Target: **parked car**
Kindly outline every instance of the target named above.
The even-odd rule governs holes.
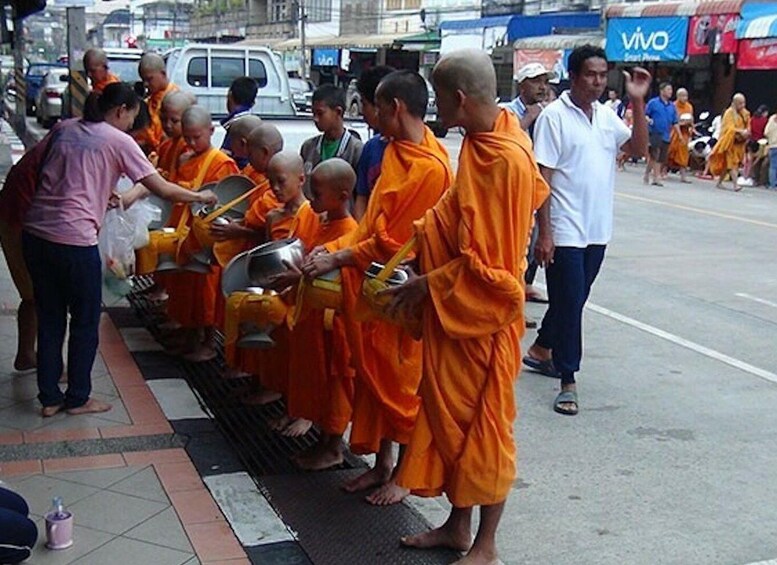
[[[44,77],[42,86],[41,86],[36,104],[36,116],[38,123],[42,124],[45,128],[49,128],[61,118],[62,112],[63,93],[67,90],[69,81],[69,73],[68,69],[51,69]]]
[[[266,47],[211,44],[191,44],[184,47],[171,50],[165,53],[168,77],[183,90],[189,91],[197,97],[198,104],[208,109],[213,117],[223,117],[227,115],[226,96],[230,85],[236,77],[248,76],[256,80],[259,86],[259,91],[252,112],[262,117],[269,116],[295,116],[294,103],[291,96],[287,74],[279,56]]]
[[[437,112],[436,95],[430,82],[424,78],[427,86],[428,96],[428,100],[426,114],[424,121],[430,128],[437,137],[444,138],[447,134],[447,129],[443,127],[442,122],[438,120]],[[346,115],[353,118],[361,117],[362,111],[361,97],[358,91],[357,84],[357,79],[352,79],[349,84],[346,93]]]
[[[315,86],[311,81],[300,78],[290,77],[289,79],[289,85],[296,110],[300,112],[312,112],[312,97]]]
[[[28,68],[26,74],[26,114],[29,116],[35,116],[35,108],[38,98],[39,91],[43,83],[44,78],[49,71],[53,69],[67,69],[66,65],[55,63],[31,63]]]

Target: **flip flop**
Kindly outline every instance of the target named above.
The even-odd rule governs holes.
[[[548,377],[555,378],[560,378],[561,376],[555,368],[552,360],[541,360],[534,358],[527,354],[523,359],[523,364],[535,371]]]
[[[576,391],[562,391],[556,397],[553,408],[555,412],[564,415],[573,416],[578,414],[578,397]],[[561,404],[575,404],[573,409],[562,408]]]

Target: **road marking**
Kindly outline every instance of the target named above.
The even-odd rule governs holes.
[[[650,334],[681,346],[715,360],[773,383],[777,383],[777,374],[763,369],[686,339],[600,306],[588,302],[586,308],[592,311],[610,318]]]
[[[762,561],[750,563],[746,565],[777,565],[777,559],[771,559],[773,560]]]
[[[775,308],[777,308],[777,303],[767,300],[754,296],[744,293],[736,293],[735,296],[746,299],[765,305]]]
[[[737,221],[754,225],[777,229],[777,224],[742,217],[684,205],[671,203],[665,201],[627,194],[616,191],[616,195],[623,198],[644,202],[662,205],[667,207],[694,212],[704,215]]]

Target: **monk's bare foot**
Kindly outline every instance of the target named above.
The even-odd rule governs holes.
[[[169,320],[163,323],[158,326],[158,329],[164,332],[170,332],[178,330],[182,328],[181,324],[173,320]]]
[[[268,423],[269,428],[274,431],[281,432],[292,422],[292,418],[287,415],[282,416],[282,417],[269,420]]]
[[[504,565],[502,561],[500,560],[496,551],[480,551],[473,547],[471,551],[461,559],[456,561],[451,565]]]
[[[187,361],[195,363],[207,362],[217,358],[217,351],[212,346],[200,344],[191,352],[182,356]]]
[[[169,298],[168,294],[163,287],[152,287],[146,294],[147,299],[152,302],[166,302]]]
[[[399,503],[410,494],[410,490],[398,486],[393,479],[382,486],[370,495],[366,497],[368,503],[378,506],[387,506]]]
[[[71,415],[81,415],[86,414],[101,413],[109,411],[112,409],[112,405],[92,398],[90,398],[85,404],[79,407],[68,409],[67,413]]]
[[[63,405],[55,405],[53,406],[46,406],[41,409],[41,416],[45,418],[51,417],[60,412],[64,408]]]
[[[391,477],[391,469],[382,469],[375,467],[360,475],[354,479],[345,483],[342,488],[347,492],[353,493],[365,490],[371,488],[381,486],[387,483]]]
[[[465,552],[469,550],[472,544],[471,534],[468,532],[456,532],[449,528],[441,527],[415,535],[405,536],[400,539],[400,543],[406,547],[421,549],[446,548],[461,552]]]
[[[242,402],[243,404],[256,406],[265,405],[280,400],[283,396],[279,393],[265,389],[252,393],[243,397]]]
[[[30,371],[36,368],[36,360],[34,356],[17,356],[14,361],[13,367],[15,371],[19,372],[23,372]]]
[[[312,422],[309,420],[298,418],[293,420],[281,431],[281,435],[294,438],[304,436],[309,431],[312,426]]]
[[[297,463],[300,468],[306,470],[313,471],[324,470],[342,464],[344,459],[341,450],[318,450],[308,456],[301,456],[296,459]]]

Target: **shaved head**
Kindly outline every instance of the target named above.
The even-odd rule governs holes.
[[[433,69],[432,80],[436,88],[453,93],[457,91],[463,92],[466,96],[481,102],[489,102],[493,103],[497,95],[496,75],[491,59],[485,51],[473,49],[464,49],[455,51],[443,57]]]
[[[732,100],[735,102],[745,102],[745,96],[741,93],[737,93],[734,95]]]
[[[102,49],[96,48],[89,48],[85,53],[83,57],[83,64],[85,69],[87,69],[92,65],[107,65],[107,57],[105,53]]]
[[[339,158],[332,158],[318,164],[314,169],[312,173],[313,182],[320,183],[325,186],[334,188],[340,190],[346,191],[350,194],[356,182],[356,174],[350,164],[344,160]]]
[[[678,97],[682,95],[687,96],[688,96],[688,92],[687,89],[683,88],[679,88],[677,91],[677,95]]]
[[[158,53],[144,53],[140,59],[139,68],[139,73],[141,74],[145,71],[165,71],[166,68],[164,60]]]
[[[196,98],[192,93],[183,91],[175,91],[167,94],[162,101],[162,108],[170,110],[184,111],[193,106],[196,105]]]
[[[253,129],[247,136],[248,144],[250,148],[261,147],[266,147],[273,153],[277,153],[282,151],[284,146],[284,140],[278,128],[274,125],[263,123],[258,127]]]
[[[229,126],[228,130],[229,134],[232,139],[241,138],[247,138],[252,131],[262,125],[262,120],[258,116],[252,115],[245,115],[234,120]]]
[[[187,109],[182,116],[182,127],[186,128],[204,126],[210,127],[212,122],[211,115],[205,108],[196,105]]]
[[[269,164],[269,168],[276,171],[281,171],[290,174],[295,175],[299,174],[304,175],[304,163],[300,155],[296,152],[289,150],[279,152],[272,157]]]

